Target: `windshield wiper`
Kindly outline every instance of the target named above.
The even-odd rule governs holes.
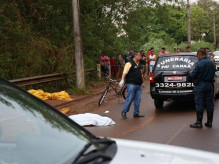
[[[105,138],[97,138],[99,139],[92,140],[83,147],[85,148],[83,148],[75,159],[73,163],[76,164],[80,164],[85,163],[98,159],[102,159],[104,161],[108,161],[112,160],[112,156],[113,157],[111,153],[107,155],[105,151],[107,147],[113,144],[116,144],[115,141]],[[93,144],[95,147],[96,143],[98,148],[94,149],[89,152],[85,154],[84,154]]]

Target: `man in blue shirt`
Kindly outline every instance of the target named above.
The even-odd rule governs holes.
[[[216,68],[214,63],[208,59],[207,60],[207,55],[204,49],[200,49],[197,53],[197,57],[199,61],[196,65],[195,69],[191,72],[190,71],[190,76],[193,78],[196,83],[194,88],[196,109],[197,120],[194,124],[190,124],[191,129],[192,128],[202,128],[202,122],[204,107],[206,107],[207,113],[207,121],[205,124],[206,127],[212,127],[213,116],[214,108],[213,99],[212,95],[214,78]]]

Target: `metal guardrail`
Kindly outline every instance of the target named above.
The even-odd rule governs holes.
[[[47,75],[37,76],[31,77],[18,79],[12,80],[9,81],[17,85],[22,87],[23,86],[27,86],[37,84],[49,82],[60,80],[63,80],[67,78],[67,74],[64,74],[57,73],[53,74],[49,74]]]
[[[55,74],[50,74],[38,76],[31,77],[18,79],[10,80],[9,81],[21,87],[33,85],[43,83],[56,81],[60,80],[64,80],[67,79],[67,74],[57,73],[53,73]],[[88,75],[93,74],[97,72],[97,70],[93,69],[95,70],[91,70],[85,71],[86,75]]]

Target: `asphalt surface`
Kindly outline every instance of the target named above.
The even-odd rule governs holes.
[[[218,143],[219,135],[219,110],[218,112],[219,104],[219,99],[215,99],[215,113],[214,117],[213,128],[193,129],[189,127],[189,123],[194,123],[196,119],[195,112],[195,108],[193,100],[189,101],[181,100],[182,101],[165,102],[163,111],[159,112],[156,111],[153,103],[153,99],[150,97],[149,90],[149,81],[147,81],[146,86],[143,90],[142,98],[141,102],[140,113],[146,116],[143,118],[133,118],[133,104],[130,109],[127,115],[128,119],[123,119],[121,116],[121,111],[123,106],[124,100],[120,99],[118,103],[118,98],[115,98],[113,91],[108,95],[106,100],[99,108],[97,105],[100,95],[96,96],[92,96],[92,101],[86,105],[86,101],[84,99],[81,109],[77,109],[75,110],[75,106],[72,106],[73,110],[78,112],[75,113],[82,113],[87,112],[94,113],[107,116],[113,119],[116,123],[116,125],[104,127],[86,127],[88,130],[97,136],[102,136],[114,138],[119,138],[133,140],[152,142],[173,145],[181,146],[191,148],[219,153],[219,141]],[[204,113],[204,117],[203,122],[206,122],[206,113]],[[106,115],[105,111],[110,111]]]

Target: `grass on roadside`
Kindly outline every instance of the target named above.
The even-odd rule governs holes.
[[[75,95],[90,95],[94,94],[90,91],[92,88],[97,88],[105,85],[105,80],[103,79],[100,80],[96,77],[86,77],[86,85],[85,83],[86,87],[84,88],[77,88],[77,86],[76,85],[71,88],[70,88],[66,91],[70,94]]]

